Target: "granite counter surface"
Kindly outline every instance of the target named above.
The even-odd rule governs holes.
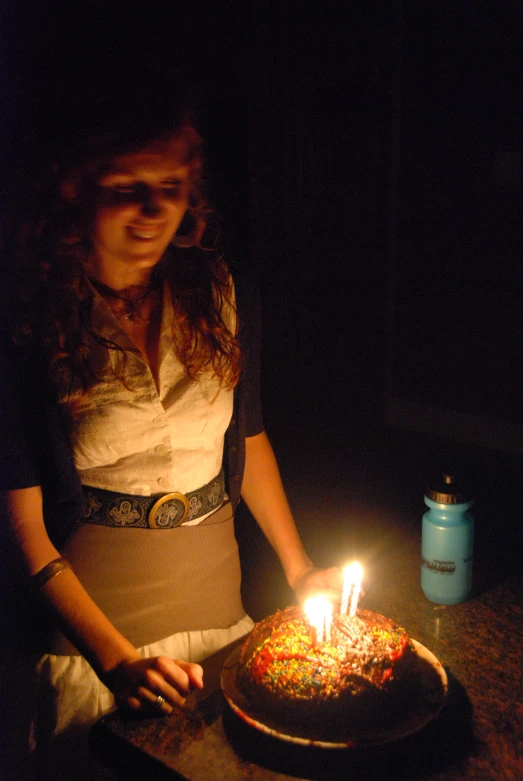
[[[326,439],[317,439],[312,457],[308,440],[287,448],[288,460],[281,461],[286,487],[306,545],[318,566],[343,562],[355,557],[364,565],[364,593],[360,605],[393,618],[440,660],[449,677],[449,694],[441,713],[422,731],[391,744],[364,750],[333,750],[296,746],[254,730],[238,719],[227,706],[220,689],[220,671],[228,652],[205,661],[205,689],[190,698],[183,712],[157,719],[133,720],[114,712],[95,725],[92,744],[108,763],[118,767],[122,781],[184,779],[191,781],[314,781],[410,781],[523,781],[523,542],[520,519],[522,458],[504,460],[498,455],[466,449],[457,451],[396,434],[387,439],[368,437],[346,449],[346,437],[335,451]],[[467,601],[455,606],[439,606],[426,599],[420,587],[421,521],[425,475],[442,458],[468,471],[474,482],[476,527],[473,591]],[[249,559],[244,573],[247,608],[256,620],[292,602],[292,594],[286,588],[279,564],[253,523],[244,540]],[[244,520],[239,518],[240,548]]]
[[[338,750],[304,747],[277,740],[247,726],[230,711],[219,688],[219,674],[227,652],[205,663],[206,688],[179,714],[163,718],[134,720],[112,713],[98,724],[93,737],[96,750],[112,765],[116,757],[122,779],[156,779],[184,778],[193,781],[248,781],[285,781],[289,779],[432,779],[436,781],[518,781],[523,778],[523,684],[521,666],[523,639],[523,582],[520,576],[509,576],[490,591],[456,606],[437,606],[426,600],[411,574],[411,568],[402,568],[400,560],[413,554],[407,542],[403,541],[403,557],[395,557],[388,571],[381,573],[365,597],[365,606],[391,616],[402,623],[414,637],[433,652],[445,667],[449,678],[449,693],[445,706],[435,720],[422,731],[389,745],[363,750]]]

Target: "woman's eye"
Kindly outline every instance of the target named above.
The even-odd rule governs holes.
[[[116,193],[129,194],[133,193],[135,191],[135,187],[133,185],[127,184],[116,184],[118,185],[113,185],[111,189]]]
[[[102,190],[105,190],[107,196],[114,199],[121,200],[128,200],[135,199],[140,201],[163,195],[168,198],[178,198],[182,192],[184,181],[179,179],[167,179],[160,182],[156,185],[152,186],[142,182],[109,182],[101,184]]]

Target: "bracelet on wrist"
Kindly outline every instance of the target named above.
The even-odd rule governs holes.
[[[44,585],[51,579],[66,569],[71,569],[70,563],[64,557],[58,557],[50,562],[45,566],[41,570],[31,577],[31,586],[34,593],[39,593]]]

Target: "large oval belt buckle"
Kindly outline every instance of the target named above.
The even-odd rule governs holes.
[[[172,528],[181,524],[187,517],[190,507],[190,503],[186,496],[178,492],[173,492],[160,497],[154,504],[149,512],[148,519],[148,524],[149,528],[160,529]]]

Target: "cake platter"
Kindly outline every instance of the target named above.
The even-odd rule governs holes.
[[[299,733],[287,725],[279,724],[271,718],[269,714],[257,710],[256,704],[249,701],[239,687],[238,682],[240,647],[235,648],[227,659],[222,669],[221,678],[222,691],[229,706],[243,721],[255,729],[284,741],[306,746],[314,746],[332,749],[348,749],[363,748],[382,745],[404,738],[419,731],[430,723],[442,709],[448,690],[448,680],[445,670],[437,658],[419,642],[412,640],[416,651],[420,675],[420,684],[418,693],[407,713],[403,713],[397,722],[393,722],[374,728],[366,727],[360,731],[354,725],[346,726],[339,723],[327,736],[323,730],[312,722],[309,729],[301,728]]]

